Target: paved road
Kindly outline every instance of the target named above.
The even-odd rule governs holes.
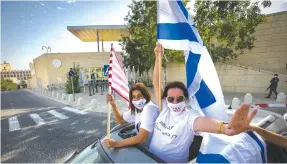
[[[82,148],[96,140],[99,137],[106,134],[106,115],[93,112],[84,112],[71,108],[67,107],[62,104],[46,99],[42,97],[38,97],[32,93],[22,90],[17,91],[3,92],[1,94],[1,162],[6,163],[54,163],[63,162],[64,158],[78,148]],[[111,127],[115,125],[113,121]]]

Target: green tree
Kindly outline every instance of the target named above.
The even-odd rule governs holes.
[[[26,81],[22,80],[20,83],[20,86],[24,87],[22,88],[27,88],[27,84]]]
[[[126,26],[130,34],[130,37],[122,36],[120,43],[122,47],[128,55],[124,57],[124,62],[125,67],[130,66],[131,69],[134,65],[137,72],[139,68],[140,75],[145,71],[150,70],[154,63],[154,57],[153,53],[154,47],[156,43],[156,34],[157,16],[156,1],[134,1],[128,6],[130,10],[127,15],[124,19],[126,23]],[[184,60],[182,51],[176,51],[166,50],[165,54],[169,60],[182,62]],[[183,0],[185,6],[189,0]],[[163,60],[163,64],[165,67],[165,60]]]
[[[222,60],[223,61],[236,58],[239,54],[243,54],[245,50],[251,50],[253,47],[256,39],[253,35],[257,26],[266,21],[266,17],[261,12],[260,6],[269,7],[271,4],[270,0],[262,1],[264,2],[254,1],[252,3],[249,1],[201,1],[197,0],[195,4],[194,9],[195,13],[194,20],[197,28],[212,57],[214,62]],[[126,50],[127,56],[124,56],[124,63],[125,67],[130,66],[130,67],[135,66],[136,70],[140,69],[139,72],[141,73],[151,68],[154,60],[153,51],[156,41],[156,26],[157,22],[156,15],[156,1],[134,1],[128,6],[130,10],[124,19],[131,37],[123,36],[120,41],[122,48]],[[165,53],[166,56],[169,61],[184,63],[183,51],[166,50]],[[190,1],[188,0],[182,0],[185,5]],[[165,60],[163,60],[163,66],[165,66]]]
[[[265,15],[261,13],[260,7],[269,7],[272,3],[268,0],[261,3],[258,1],[253,1],[252,3],[249,1],[196,1],[195,3],[194,10],[196,14],[194,18],[195,23],[198,30],[209,52],[212,57],[214,62],[219,61],[226,61],[230,59],[236,59],[239,54],[243,54],[245,50],[251,50],[254,46],[255,36],[251,35],[255,32],[256,27],[261,23],[266,21]]]
[[[79,82],[80,71],[79,64],[78,66],[74,66],[72,69],[74,73],[73,80],[74,91],[75,93],[79,93],[81,90],[81,88]],[[67,81],[65,85],[65,87],[66,93],[71,94],[73,93],[72,86],[72,82],[70,77],[67,71],[66,78],[67,76]]]
[[[2,91],[9,90],[17,90],[17,84],[14,83],[11,79],[7,79],[1,78],[1,89]]]

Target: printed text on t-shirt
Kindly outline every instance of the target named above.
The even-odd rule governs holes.
[[[161,132],[163,133],[161,134],[169,137],[171,137],[171,139],[178,137],[176,136],[178,135],[173,135],[167,132],[162,132],[162,128],[161,127],[165,128],[166,129],[170,130],[175,126],[167,126],[164,122],[160,121],[159,124],[157,121],[155,124],[155,129],[160,131]],[[161,126],[159,126],[160,123]]]

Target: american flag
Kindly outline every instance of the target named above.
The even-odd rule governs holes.
[[[117,55],[113,47],[113,44],[111,44],[110,62],[109,65],[109,86],[111,86],[111,89],[114,91],[127,101],[128,104],[129,102],[129,92],[128,81],[124,72],[121,66]]]

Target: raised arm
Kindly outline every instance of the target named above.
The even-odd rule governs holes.
[[[224,123],[209,117],[203,116],[205,117],[199,117],[195,119],[193,126],[193,130],[196,131],[214,133],[222,133],[230,136],[238,134],[242,132],[244,132],[250,129],[250,123],[252,119],[253,119],[257,112],[257,110],[254,110],[249,116],[248,113],[249,109],[249,105],[245,104],[242,104],[240,108],[236,110],[229,123]]]
[[[155,49],[154,48],[155,57],[155,61],[153,75],[153,82],[154,94],[156,98],[156,102],[158,105],[161,101],[161,99],[159,95],[159,57],[158,57],[162,50],[162,46],[158,43],[157,42]]]
[[[110,103],[111,105],[113,110],[115,119],[118,123],[119,124],[124,124],[125,122],[125,120],[124,120],[121,112],[118,108],[116,104],[114,99],[113,99],[111,95],[107,95],[106,100],[107,103],[111,102]]]
[[[257,132],[262,138],[263,136],[263,139],[280,147],[282,147],[287,148],[287,138],[275,133],[264,129],[260,127],[255,126],[251,126],[251,130]]]

